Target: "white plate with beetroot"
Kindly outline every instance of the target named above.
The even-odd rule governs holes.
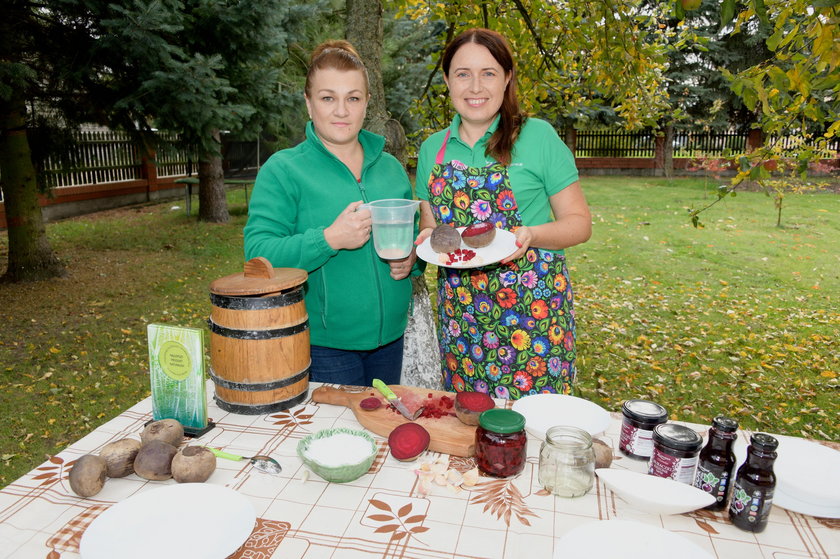
[[[609,412],[593,402],[577,397],[566,395],[545,393],[526,396],[514,402],[512,409],[522,414],[526,420],[526,431],[537,438],[543,440],[548,429],[554,426],[571,426],[586,430],[591,436],[596,436],[604,432],[610,423],[610,417]]]
[[[497,228],[495,238],[488,246],[480,248],[470,248],[462,241],[459,249],[449,253],[437,253],[431,247],[431,237],[427,237],[417,248],[416,252],[418,257],[427,262],[438,266],[461,269],[470,269],[497,263],[516,252],[516,237],[512,232]],[[464,232],[465,227],[456,228],[460,234]]]

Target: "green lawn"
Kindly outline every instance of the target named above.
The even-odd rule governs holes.
[[[625,398],[636,396],[654,399],[666,405],[673,416],[705,423],[718,413],[731,414],[748,427],[838,440],[838,373],[840,358],[834,344],[840,320],[837,299],[840,289],[840,254],[837,243],[840,233],[840,197],[831,193],[788,196],[780,227],[776,227],[773,200],[761,193],[749,192],[726,199],[701,217],[707,227],[695,230],[687,221],[688,208],[702,206],[715,197],[716,184],[702,179],[673,181],[618,178],[590,178],[584,184],[593,213],[594,231],[590,242],[568,251],[578,298],[579,341],[581,394],[615,410]]]
[[[593,176],[582,181],[593,211],[594,233],[588,244],[567,251],[576,290],[579,349],[579,394],[615,411],[630,397],[656,398],[676,417],[703,423],[719,412],[733,415],[746,427],[839,440],[838,353],[833,345],[840,322],[837,239],[840,235],[840,197],[834,194],[806,194],[786,197],[782,228],[776,228],[773,200],[760,193],[742,193],[719,204],[702,216],[705,229],[690,227],[687,208],[701,206],[714,199],[715,183],[697,179],[666,180]],[[146,324],[153,322],[204,328],[211,308],[207,287],[213,279],[242,271],[242,228],[246,220],[243,190],[229,192],[232,221],[225,225],[202,224],[171,208],[176,202],[105,212],[48,225],[50,242],[68,266],[67,278],[26,285],[0,285],[0,483],[2,487],[148,394]],[[0,242],[0,257],[6,261],[6,235]]]

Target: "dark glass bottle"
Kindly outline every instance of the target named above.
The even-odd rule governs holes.
[[[766,527],[771,508],[776,482],[776,477],[772,468],[777,455],[775,451],[778,446],[778,440],[768,434],[758,433],[751,436],[745,463],[739,468],[733,485],[733,490],[729,510],[729,516],[733,524],[741,529],[758,533],[763,531]]]
[[[723,416],[718,416],[713,419],[706,446],[701,450],[694,481],[694,486],[716,497],[716,502],[710,505],[706,509],[718,511],[726,508],[732,486],[732,475],[736,460],[732,447],[737,435],[738,422],[734,420]]]

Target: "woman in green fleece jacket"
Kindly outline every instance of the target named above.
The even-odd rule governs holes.
[[[313,51],[305,87],[305,99],[311,121],[307,124],[305,141],[295,147],[275,153],[259,171],[249,208],[249,217],[244,233],[246,259],[263,256],[276,267],[304,268],[309,274],[304,298],[309,317],[312,362],[309,375],[312,381],[369,386],[374,377],[391,384],[399,383],[411,287],[409,276],[416,258],[414,252],[404,260],[382,260],[376,255],[371,238],[371,218],[369,210],[358,208],[363,203],[386,198],[411,198],[411,185],[403,168],[395,158],[383,151],[385,138],[362,129],[369,97],[367,71],[354,48],[347,41],[327,41]]]

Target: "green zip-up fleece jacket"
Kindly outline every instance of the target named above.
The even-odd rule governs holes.
[[[306,129],[306,140],[297,146],[274,153],[259,171],[249,206],[249,217],[244,232],[245,260],[261,256],[266,258],[276,267],[292,267],[306,270],[309,274],[305,290],[305,303],[309,318],[311,344],[346,350],[371,350],[398,339],[405,331],[412,289],[410,278],[396,281],[391,278],[389,264],[377,256],[371,238],[362,248],[334,251],[325,240],[324,231],[350,203],[360,200],[367,202],[389,198],[411,198],[411,185],[403,168],[393,156],[383,151],[385,141],[383,137],[364,130],[358,135],[365,153],[361,181],[357,182],[350,169],[324,147],[310,122]]]

